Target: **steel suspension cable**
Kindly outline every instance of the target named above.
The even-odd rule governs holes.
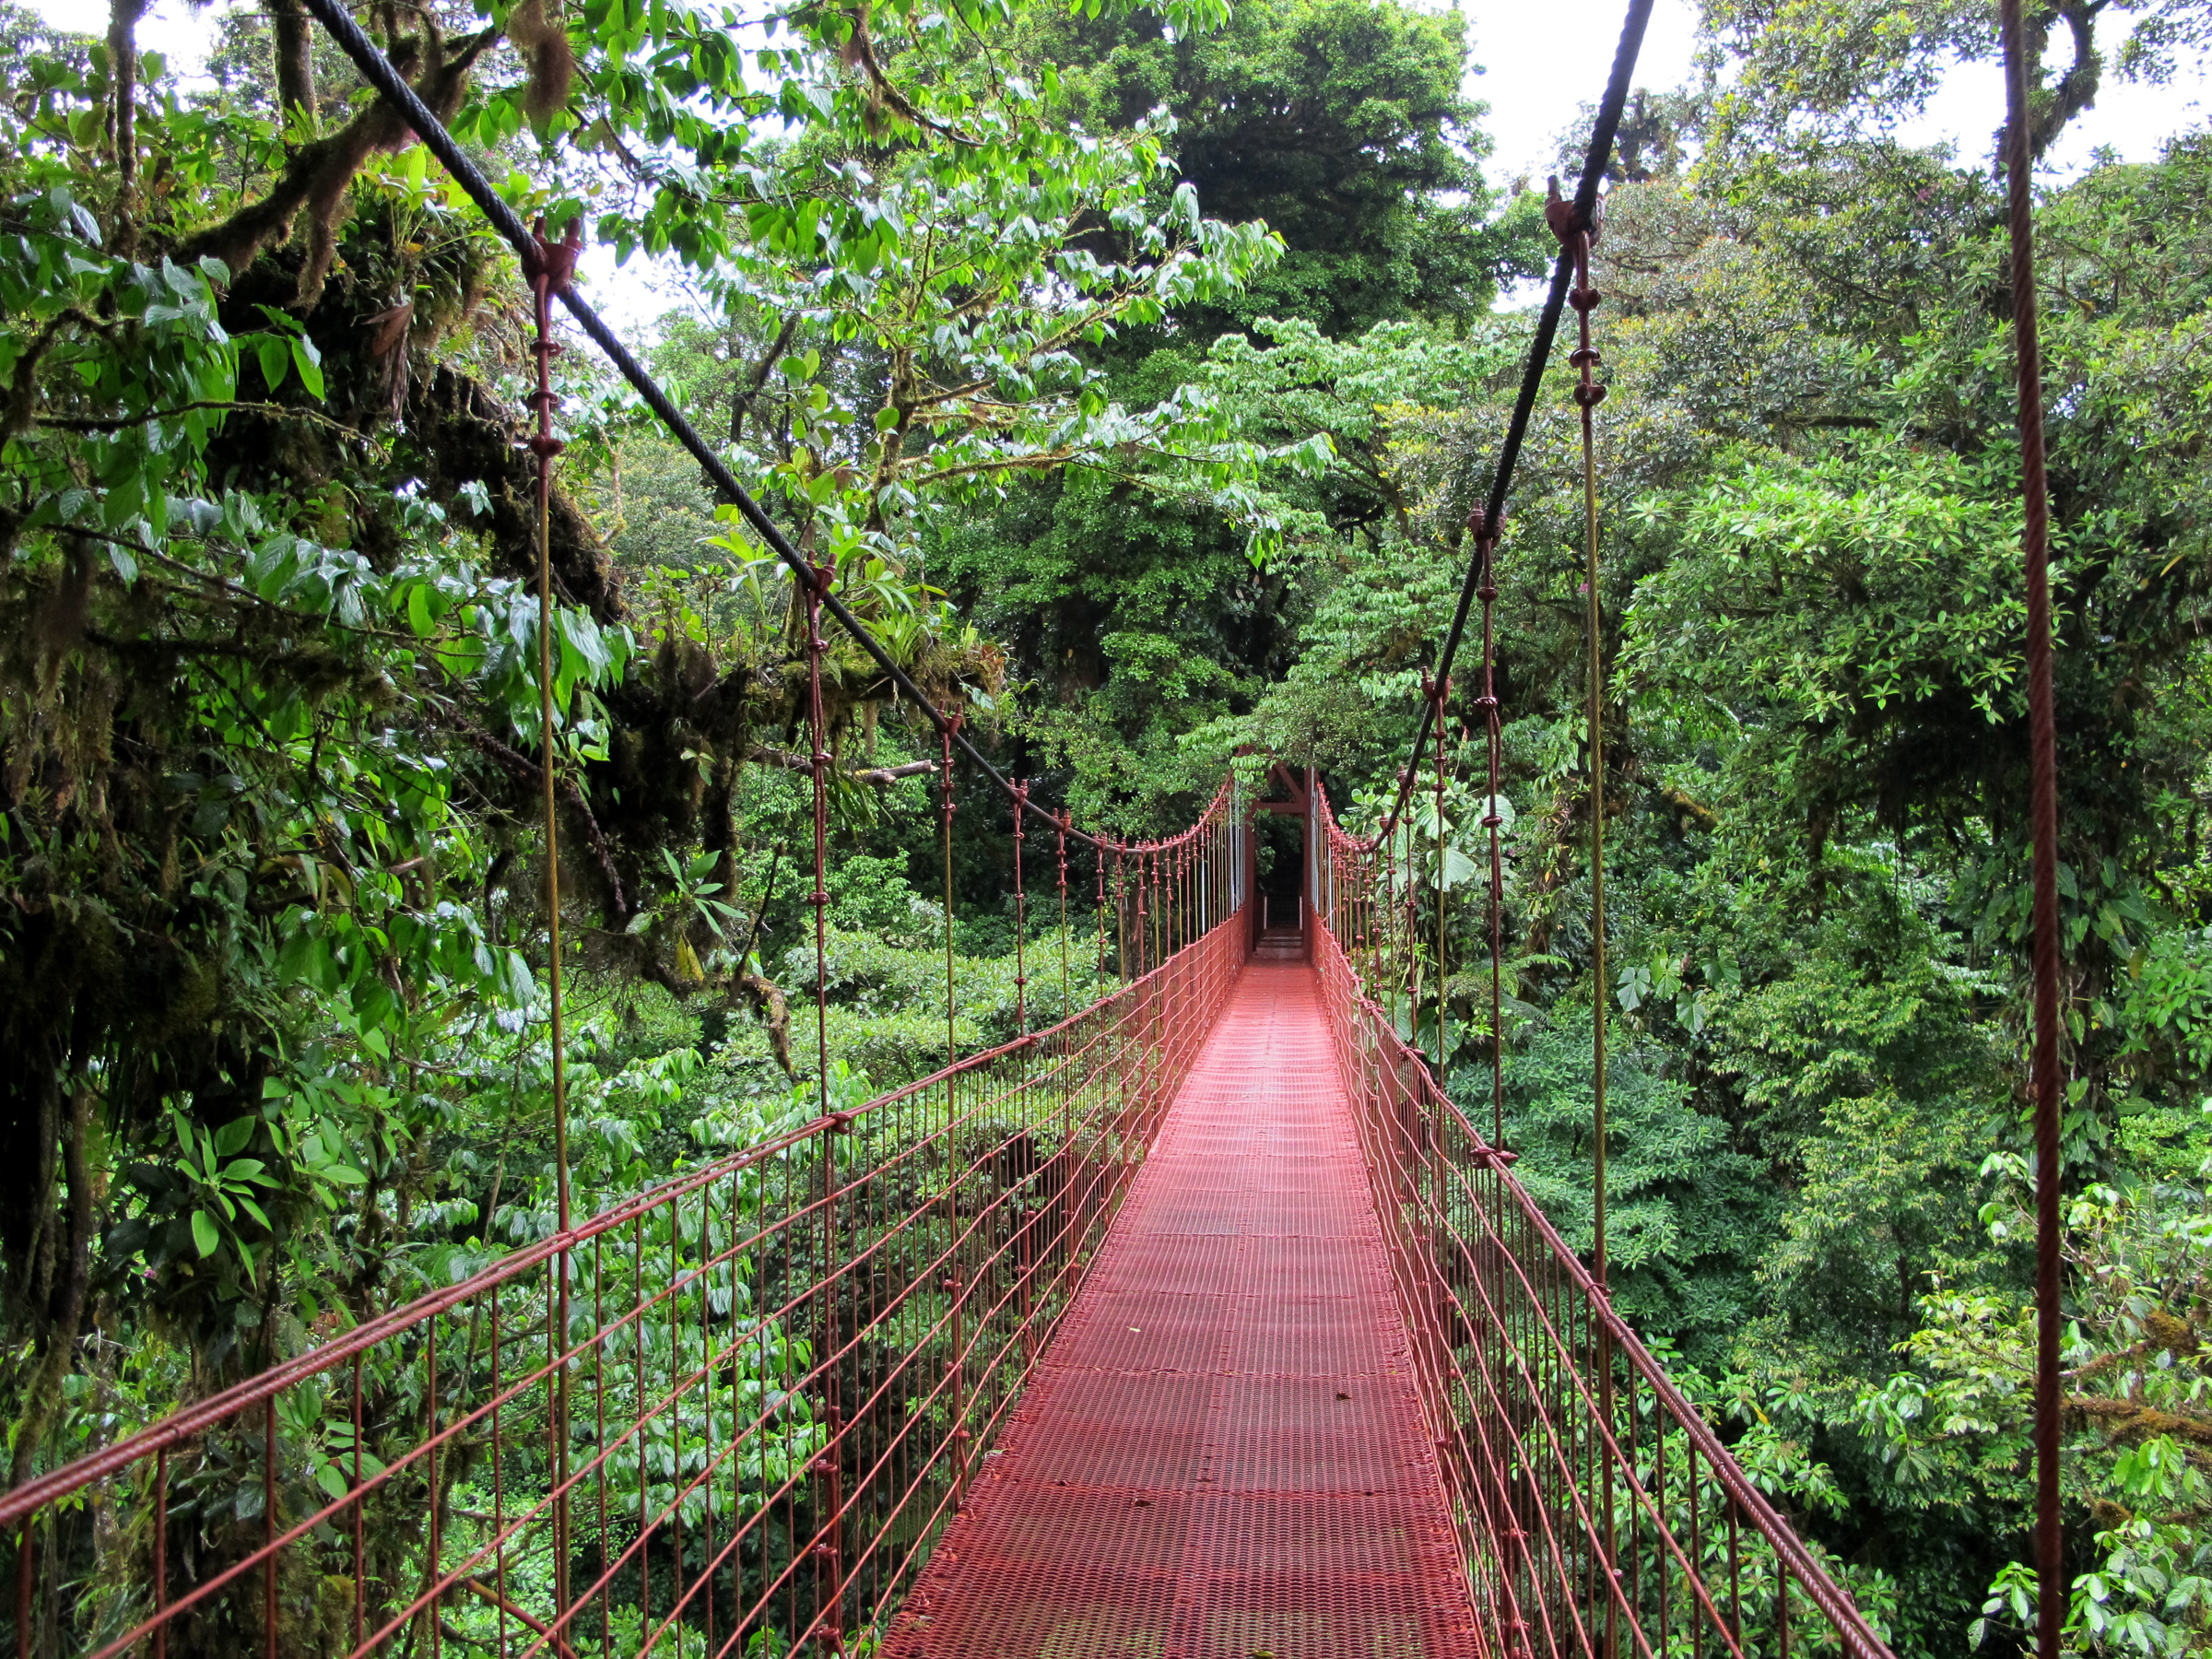
[[[1480,579],[1477,593],[1482,606],[1481,670],[1483,689],[1477,704],[1485,723],[1488,792],[1483,824],[1488,832],[1489,860],[1488,920],[1490,937],[1490,1038],[1492,1053],[1493,1148],[1502,1148],[1503,1051],[1501,1012],[1503,885],[1501,831],[1503,819],[1499,809],[1501,765],[1501,724],[1495,676],[1495,604],[1498,596],[1493,559],[1499,530],[1485,515],[1470,518],[1470,530],[1476,539]]]
[[[1578,314],[1579,346],[1569,359],[1580,373],[1573,393],[1580,418],[1585,535],[1584,570],[1587,676],[1585,713],[1590,784],[1589,813],[1593,994],[1594,1276],[1601,1289],[1606,1285],[1606,1208],[1607,1103],[1606,1006],[1609,989],[1606,959],[1604,850],[1605,789],[1602,606],[1599,581],[1599,526],[1594,452],[1594,410],[1606,393],[1594,376],[1601,357],[1592,343],[1591,313],[1601,301],[1590,276],[1590,256],[1596,236],[1585,222],[1561,233],[1565,248],[1574,260],[1576,285],[1569,299]]]
[[[1437,1044],[1436,1077],[1440,1086],[1445,1082],[1447,1059],[1446,922],[1448,878],[1445,809],[1446,735],[1445,713],[1450,689],[1448,674],[1430,684],[1429,701],[1435,721],[1434,806],[1436,846],[1436,939],[1435,979]]]
[[[828,735],[822,688],[822,661],[829,645],[820,629],[821,607],[834,576],[834,556],[815,565],[805,593],[808,675],[808,727],[811,738],[813,889],[808,898],[815,916],[818,1116],[830,1113],[827,1050],[827,910],[830,900],[826,887],[828,818]]]
[[[1576,286],[1569,300],[1578,314],[1579,345],[1569,359],[1580,373],[1572,394],[1579,409],[1584,501],[1588,750],[1590,772],[1590,849],[1593,982],[1592,986],[1594,1226],[1593,1277],[1600,1297],[1607,1290],[1607,1077],[1606,1022],[1609,984],[1606,962],[1604,848],[1606,802],[1603,642],[1594,412],[1606,394],[1594,376],[1601,356],[1593,344],[1591,315],[1602,298],[1591,280],[1590,261],[1597,235],[1594,223],[1584,221],[1561,235],[1576,264]],[[1609,1332],[1598,1333],[1598,1382],[1601,1419],[1610,1423],[1614,1414],[1614,1371]],[[1602,1496],[1605,1559],[1613,1560],[1616,1549],[1614,1483],[1606,1480]],[[1609,1599],[1606,1610],[1606,1652],[1610,1657],[1615,1646],[1615,1607]]]
[[[940,812],[943,874],[943,910],[945,938],[946,1019],[948,1065],[957,1064],[958,1054],[955,1028],[954,890],[952,843],[953,800],[953,742],[960,722],[957,712],[940,729],[943,748]]]
[[[1557,261],[1483,511],[1486,524],[1501,524],[1512,477],[1548,361],[1573,267],[1571,251],[1563,247]],[[1575,224],[1591,224],[1652,8],[1652,0],[1630,0],[1607,84],[1597,111],[1581,176],[1571,201]],[[1434,674],[1440,682],[1450,676],[1479,580],[1479,559],[1468,566]],[[1385,838],[1393,832],[1406,804],[1426,747],[1430,722],[1439,711],[1426,705],[1410,750],[1411,760],[1380,834]],[[306,0],[312,6],[327,6],[332,0]]]
[[[1017,1024],[1018,1035],[1028,1035],[1028,1018],[1026,1001],[1026,898],[1023,881],[1024,808],[1028,803],[1029,786],[1025,782],[1016,784],[1017,806],[1013,822],[1013,865],[1016,932],[1016,974],[1014,980],[1017,995]]]
[[[446,127],[347,10],[342,0],[304,0],[304,4],[379,94],[388,100],[524,263],[524,273],[535,277],[540,241],[476,166]],[[618,372],[735,505],[748,524],[802,585],[818,582],[815,565],[788,537],[660,386],[564,275],[553,284],[553,292]],[[836,594],[824,592],[821,605],[866,653],[902,696],[975,763],[996,787],[1012,798],[1015,786],[964,734],[949,722]],[[1017,807],[1051,821],[1046,808],[1030,802]],[[1096,848],[1108,843],[1081,830],[1069,832]]]
[[[550,547],[550,504],[552,461],[566,447],[552,430],[551,359],[561,349],[551,333],[550,295],[572,269],[582,243],[574,227],[559,245],[547,242],[541,231],[532,239],[537,255],[532,275],[535,327],[535,386],[528,400],[535,411],[535,429],[529,441],[535,466],[534,497],[538,583],[538,680],[548,943],[547,982],[558,1231],[566,1236],[571,1225],[571,1199],[566,1100],[564,997],[558,822],[558,755],[555,732],[552,575]],[[569,1507],[566,1491],[569,1449],[569,1376],[565,1367],[556,1381],[548,1427],[549,1452],[559,1499],[553,1512],[556,1611],[565,1615],[568,1606]],[[571,1265],[564,1251],[556,1265],[557,1288],[549,1313],[554,1347],[567,1342]]]

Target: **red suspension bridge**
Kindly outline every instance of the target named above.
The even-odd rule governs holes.
[[[820,692],[823,618],[845,628],[942,735],[942,828],[949,860],[956,750],[1013,803],[1018,915],[1024,841],[1052,837],[1057,901],[1089,888],[1103,999],[852,1111],[830,1109],[823,984],[816,985],[821,1113],[806,1125],[582,1218],[571,1213],[564,1138],[556,1231],[453,1287],[370,1320],[0,1497],[16,1583],[5,1647],[17,1655],[704,1655],[881,1654],[905,1659],[1783,1659],[1804,1649],[1887,1659],[1884,1642],[1609,1303],[1606,1286],[1603,992],[1594,997],[1598,1227],[1591,1260],[1571,1251],[1515,1178],[1501,1113],[1500,714],[1491,674],[1496,555],[1512,468],[1565,304],[1576,310],[1585,478],[1592,481],[1594,207],[1650,6],[1633,0],[1575,196],[1552,205],[1561,252],[1487,503],[1469,517],[1476,549],[1394,806],[1373,838],[1344,833],[1315,775],[1271,771],[1285,798],[1257,801],[1231,779],[1182,836],[1124,845],[1041,809],[923,695],[837,598],[834,570],[801,554],[566,281],[576,251],[527,229],[336,0],[305,4],[523,256],[537,297],[541,559],[551,463],[550,305],[559,299],[789,568],[808,616],[817,916],[821,914],[829,743]],[[1444,1034],[1441,823],[1452,663],[1478,599],[1481,688],[1469,701],[1488,744],[1492,1101],[1478,1128],[1403,1032]],[[2037,715],[2039,1134],[2056,1124],[2047,594],[2030,660]],[[1299,892],[1261,895],[1253,817],[1262,807],[1305,820]],[[2058,1580],[2055,1393],[2039,1442],[2039,1563]],[[1590,774],[1603,777],[1594,483],[1589,484]],[[2056,1375],[2055,1139],[2044,1162],[2044,1384]],[[1604,986],[1602,812],[1589,812],[1595,983]],[[560,1135],[558,857],[548,856],[557,1137]],[[2041,594],[2040,429],[2030,430],[2029,578]],[[2006,0],[2014,138],[2025,146],[2017,0]],[[2023,148],[2015,163],[2016,285],[2030,285]],[[1419,773],[1431,758],[1439,830],[1424,853],[1414,830]],[[2031,285],[2021,303],[2022,385],[2034,388]],[[2056,1659],[2059,1595],[2042,1604],[2044,1659]],[[558,836],[547,746],[545,835]]]
[[[1624,1324],[1485,1137],[1444,1097],[1362,981],[1414,947],[1398,906],[1374,904],[1375,848],[1341,834],[1311,784],[1297,956],[1259,960],[1249,805],[1227,785],[1192,831],[1100,858],[1104,945],[1129,964],[1129,982],[1074,1018],[623,1203],[0,1499],[0,1523],[18,1543],[18,1650],[124,1653],[830,1653],[1066,1656],[1784,1654],[1808,1646],[1880,1659],[1883,1644]],[[71,1582],[104,1554],[109,1588],[97,1606],[71,1600]]]

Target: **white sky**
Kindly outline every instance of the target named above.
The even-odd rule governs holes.
[[[1540,184],[1557,154],[1559,135],[1581,102],[1594,100],[1607,74],[1619,27],[1622,0],[1437,0],[1459,5],[1470,18],[1474,59],[1486,72],[1471,78],[1470,90],[1492,107],[1488,125],[1497,142],[1488,175],[1500,183],[1524,173]],[[2163,88],[2107,81],[2100,104],[2075,120],[2049,159],[2048,172],[2063,178],[2083,171],[2099,147],[2109,147],[2126,161],[2154,159],[2166,138],[2204,121],[2212,83],[2199,65]],[[1902,133],[1912,142],[1953,141],[1969,163],[1985,154],[2004,108],[2001,72],[1994,62],[1954,69],[1924,117]],[[1690,73],[1698,16],[1692,0],[1657,0],[1640,63],[1639,84],[1661,90],[1680,84]],[[593,251],[582,267],[595,302],[626,332],[650,321],[673,302],[655,292],[639,260],[618,274],[608,253]],[[202,65],[218,8],[194,11],[182,0],[156,0],[139,29],[141,46],[164,53],[178,72]],[[56,26],[94,34],[105,33],[108,0],[26,0]]]
[[[1489,104],[1496,148],[1488,171],[1497,182],[1525,172],[1539,185],[1557,154],[1559,135],[1580,103],[1595,102],[1608,73],[1624,8],[1622,0],[1547,0],[1535,6],[1514,0],[1456,0],[1469,19],[1473,59],[1487,72],[1471,78],[1470,90]],[[2206,96],[2212,88],[2200,66],[2162,88],[2118,82],[2109,72],[2099,105],[2074,120],[2048,161],[2055,176],[2071,176],[2088,167],[2094,149],[2108,145],[2128,161],[2155,159],[2164,140],[2204,119]],[[1926,113],[1900,135],[1916,144],[1949,138],[1969,164],[1986,154],[2004,112],[2002,71],[1994,61],[1954,69]],[[1690,77],[1698,10],[1688,0],[1657,0],[1639,63],[1638,85],[1670,89]]]

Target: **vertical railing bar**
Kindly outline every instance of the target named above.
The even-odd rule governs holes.
[[[442,1575],[442,1512],[437,1401],[438,1395],[437,1321],[434,1315],[429,1324],[426,1347],[426,1417],[431,1450],[428,1461],[429,1562],[426,1575],[431,1598],[422,1611],[429,1630],[431,1659],[440,1659],[441,1631],[438,1613],[443,1599],[440,1584]]]
[[[714,1383],[716,1365],[712,1323],[714,1265],[718,1260],[712,1239],[712,1198],[711,1186],[700,1188],[701,1228],[699,1302],[703,1373],[704,1470],[700,1489],[703,1503],[706,1535],[703,1547],[705,1566],[700,1589],[703,1604],[704,1653],[711,1659],[715,1653],[714,1563],[716,1559],[712,1471],[714,1467]],[[733,1403],[733,1429],[736,1412]]]
[[[153,1659],[166,1659],[168,1629],[167,1612],[168,1450],[165,1446],[157,1453],[153,1512],[154,1540],[153,1568],[155,1613],[158,1620],[154,1632]],[[18,1652],[26,1659],[31,1652],[33,1633],[26,1623],[18,1625]],[[355,1647],[360,1647],[360,1620],[359,1604],[359,1575],[357,1545],[357,1600]],[[359,1370],[357,1359],[357,1399]]]
[[[265,1569],[265,1646],[267,1659],[277,1659],[278,1561],[275,1549],[276,1488],[276,1394],[271,1394],[265,1406],[264,1491],[264,1548],[269,1551]]]
[[[596,1498],[597,1542],[602,1579],[607,1571],[610,1547],[607,1515],[607,1454],[606,1420],[606,1325],[605,1312],[605,1268],[604,1236],[595,1232],[593,1238],[594,1303],[594,1332],[593,1365],[594,1405],[594,1454]],[[602,1611],[602,1653],[611,1653],[611,1586],[602,1582],[595,1588]]]
[[[677,1659],[682,1659],[684,1625],[681,1615],[685,1603],[682,1498],[684,1486],[684,1455],[681,1412],[682,1395],[688,1391],[682,1366],[682,1231],[680,1208],[671,1206],[668,1213],[669,1239],[669,1291],[665,1299],[668,1319],[668,1395],[670,1403],[666,1417],[670,1453],[672,1500],[665,1513],[672,1533],[670,1554],[672,1583],[671,1612]]]
[[[1626,1464],[1630,1478],[1635,1477],[1639,1455],[1639,1415],[1636,1398],[1638,1374],[1631,1367],[1628,1372],[1626,1441]],[[1638,1618],[1641,1618],[1641,1517],[1631,1507],[1629,1598]]]
[[[500,1422],[502,1394],[502,1326],[500,1291],[495,1288],[489,1297],[489,1317],[491,1342],[491,1404],[489,1425],[493,1482],[493,1525],[495,1538],[500,1539],[495,1555],[495,1584],[498,1592],[497,1626],[499,1633],[498,1650],[502,1659],[506,1659],[509,1653],[507,1560],[503,1511],[503,1435]]]
[[[366,1494],[363,1486],[363,1433],[364,1428],[362,1356],[357,1352],[352,1361],[352,1434],[354,1501],[353,1510],[353,1646],[357,1654],[363,1645],[365,1616],[365,1512]],[[162,1651],[158,1644],[157,1659]]]
[[[637,1556],[641,1629],[651,1626],[649,1492],[651,1430],[641,1425],[632,1439],[638,1476],[638,1524]],[[644,1217],[641,1213],[633,1223],[632,1256],[633,1297],[633,1411],[641,1414],[645,1398],[645,1326]]]
[[[1741,1643],[1742,1616],[1741,1607],[1740,1561],[1736,1504],[1724,1495],[1724,1500],[1726,1506],[1729,1537],[1730,1606],[1731,1632],[1739,1647]]]

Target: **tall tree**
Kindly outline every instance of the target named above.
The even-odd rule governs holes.
[[[1505,211],[1481,174],[1483,108],[1462,91],[1468,70],[1465,18],[1362,0],[1268,0],[1241,8],[1218,35],[1196,36],[1137,18],[1071,17],[1039,25],[1028,49],[1055,65],[1096,123],[1130,128],[1171,119],[1175,170],[1208,211],[1233,221],[1265,221],[1285,244],[1284,257],[1228,302],[1180,306],[1164,327],[1126,331],[1096,354],[1124,394],[1141,402],[1208,382],[1205,359],[1216,339],[1277,320],[1347,337],[1386,320],[1421,319],[1449,335],[1486,312],[1500,283],[1535,269],[1545,252],[1532,201]],[[1018,677],[1032,686],[1024,731],[1088,805],[1128,804],[1135,823],[1170,820],[1209,779],[1216,757],[1185,758],[1179,739],[1206,723],[1250,708],[1265,680],[1283,672],[1297,605],[1288,554],[1260,569],[1251,559],[1257,520],[1242,494],[1190,487],[1195,475],[1136,465],[1092,469],[1010,491],[974,521],[946,528],[931,567],[989,629],[1014,643]],[[1368,477],[1331,473],[1300,505],[1336,524],[1366,523],[1391,511]],[[1248,405],[1239,431],[1274,448],[1313,437]]]

